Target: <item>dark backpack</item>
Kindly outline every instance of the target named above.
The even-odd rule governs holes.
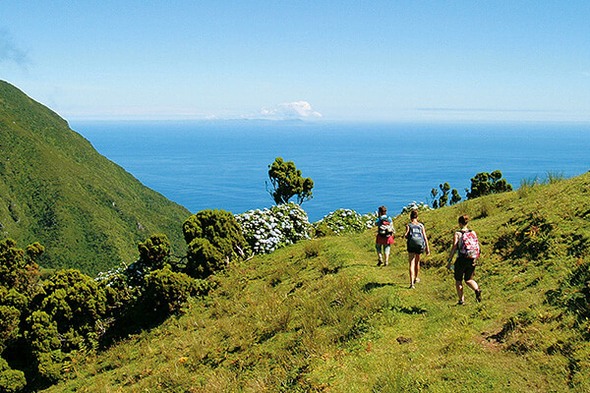
[[[391,221],[387,219],[380,219],[378,229],[378,234],[381,236],[385,236],[385,237],[393,235],[394,231]]]
[[[477,259],[480,254],[480,247],[478,239],[476,234],[473,230],[469,230],[461,233],[461,243],[459,253],[464,256],[471,259]]]
[[[408,250],[413,250],[422,252],[425,247],[425,240],[423,234],[421,225],[413,224],[408,224],[409,230],[407,237],[407,246]]]

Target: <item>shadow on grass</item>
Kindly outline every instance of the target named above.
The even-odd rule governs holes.
[[[426,314],[427,310],[423,308],[415,306],[408,307],[402,306],[404,307],[394,307],[393,309],[394,311],[410,315],[417,315]]]
[[[369,282],[363,286],[363,291],[365,292],[369,292],[375,289],[384,287],[389,286],[397,286],[396,284],[390,283],[385,283]]]

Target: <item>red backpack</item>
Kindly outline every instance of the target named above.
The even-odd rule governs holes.
[[[461,239],[461,243],[459,253],[464,256],[471,259],[477,259],[480,254],[480,247],[479,242],[477,236],[475,232],[471,230],[466,230],[468,231],[462,232]]]

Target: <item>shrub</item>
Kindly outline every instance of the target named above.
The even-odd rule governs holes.
[[[170,263],[170,242],[165,234],[155,234],[147,238],[145,242],[138,244],[139,257],[137,261],[130,265],[127,269],[126,274],[130,280],[131,283],[138,285],[141,283],[145,275],[149,273],[150,271],[163,268],[165,265]]]
[[[264,254],[273,252],[277,249],[297,242],[304,239],[309,239],[312,227],[304,210],[298,205],[294,203],[288,203],[282,205],[274,206],[270,209],[262,209],[252,210],[236,216],[236,219],[240,226],[245,238],[254,254]]]
[[[219,210],[204,210],[188,218],[183,225],[183,231],[185,240],[189,246],[187,257],[194,265],[203,267],[203,271],[207,275],[212,273],[235,260],[245,257],[248,245],[242,233],[241,228],[236,219],[230,212]],[[197,238],[202,240],[194,242]],[[217,258],[213,262],[211,258]]]
[[[323,234],[328,234],[331,232],[337,235],[347,233],[359,233],[374,226],[376,216],[373,214],[368,214],[362,215],[351,209],[339,209],[323,217],[321,220],[314,224],[317,236],[321,236]]]
[[[15,393],[21,391],[25,388],[26,384],[25,376],[23,372],[19,370],[15,370],[11,369],[5,359],[0,357],[0,391],[7,393]]]
[[[225,258],[207,239],[201,238],[196,238],[188,245],[187,260],[184,272],[190,276],[195,278],[206,277],[225,268],[229,263],[229,258]]]
[[[512,186],[504,179],[502,179],[502,174],[500,170],[496,170],[491,173],[483,172],[477,173],[471,180],[471,189],[467,193],[467,199],[471,199],[486,195],[500,193],[510,191],[512,190]]]
[[[146,276],[145,288],[140,303],[146,312],[144,316],[150,319],[154,318],[159,319],[180,312],[182,307],[191,296],[205,295],[208,290],[208,286],[207,282],[200,280],[196,280],[183,273],[172,272],[167,266],[166,268],[154,271]]]

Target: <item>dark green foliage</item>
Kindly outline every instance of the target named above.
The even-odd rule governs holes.
[[[439,196],[439,190],[435,188],[431,189],[432,205],[433,208],[440,208],[446,206],[448,202],[451,206],[457,203],[462,199],[459,193],[456,189],[452,189],[447,181],[443,184],[439,184],[440,193],[441,192]],[[451,198],[449,202],[449,191],[451,191]]]
[[[95,274],[135,259],[136,250],[135,245],[150,233],[165,232],[175,247],[184,247],[178,224],[189,215],[189,211],[142,185],[130,174],[98,153],[87,140],[69,128],[67,122],[47,108],[31,99],[10,84],[0,81],[0,153],[2,157],[0,168],[0,228],[10,237],[23,244],[40,241],[47,249],[36,262],[46,268],[63,268],[74,267],[88,274]]]
[[[284,161],[281,157],[277,157],[273,163],[269,167],[268,173],[273,189],[268,191],[277,205],[287,203],[293,196],[297,196],[297,204],[301,205],[303,202],[312,198],[312,191],[314,184],[312,178],[303,178],[301,170],[298,170],[293,161]]]
[[[25,333],[25,337],[29,348],[32,353],[28,354],[32,360],[29,365],[31,375],[36,379],[40,380],[40,385],[56,383],[60,378],[62,363],[65,357],[64,353],[62,352],[59,331],[56,322],[51,320],[51,318],[45,311],[34,311],[27,320],[27,329]]]
[[[225,268],[229,263],[228,259],[223,256],[207,239],[201,238],[196,238],[188,244],[187,260],[185,272],[192,277],[206,277]]]
[[[19,370],[13,370],[4,359],[0,358],[0,391],[6,393],[15,393],[21,391],[25,388],[26,384],[25,376],[23,372]]]
[[[38,244],[29,247],[32,252],[28,253],[16,247],[16,242],[10,239],[0,240],[0,356],[0,391],[18,391],[18,387],[23,385],[24,373],[19,370],[12,370],[5,361],[6,352],[13,352],[14,348],[23,337],[23,332],[21,328],[28,312],[28,307],[38,290],[38,282],[39,274],[38,267],[33,258],[39,255],[43,248]],[[22,350],[16,350],[19,356],[24,355]]]
[[[461,201],[462,198],[459,193],[456,189],[453,189],[452,192],[450,203],[450,205],[453,205]]]
[[[39,275],[38,266],[34,260],[43,253],[43,246],[37,243],[28,247],[27,252],[16,247],[16,242],[11,239],[5,239],[0,241],[0,285],[8,289],[12,289],[26,296],[31,296],[35,290],[35,284]]]
[[[512,191],[512,186],[504,179],[502,179],[502,174],[500,170],[496,170],[491,173],[484,172],[478,173],[471,180],[471,190],[467,192],[467,199],[471,199],[486,195]]]
[[[143,279],[146,274],[153,270],[161,269],[170,263],[170,252],[171,254],[170,242],[165,234],[154,234],[145,241],[138,244],[138,250],[140,255],[138,260],[129,266],[126,273],[131,282],[135,285],[138,285]]]
[[[96,345],[96,322],[104,315],[106,299],[105,295],[95,280],[77,270],[70,269],[59,271],[53,276],[42,283],[43,293],[38,295],[34,300],[33,309],[43,311],[49,315],[52,321],[56,323],[59,332],[62,336],[62,346],[68,350],[77,348],[81,342],[85,341],[92,345]]]
[[[140,303],[148,316],[162,320],[168,316],[180,312],[182,307],[191,296],[198,296],[206,294],[208,290],[208,286],[206,282],[201,280],[196,280],[183,273],[174,272],[167,268],[156,270],[146,276],[144,292],[140,299]]]
[[[234,260],[244,258],[248,245],[234,216],[230,212],[219,210],[204,210],[188,218],[183,225],[183,231],[185,240],[188,245],[187,260],[187,272],[195,277],[205,277],[226,266]]]

